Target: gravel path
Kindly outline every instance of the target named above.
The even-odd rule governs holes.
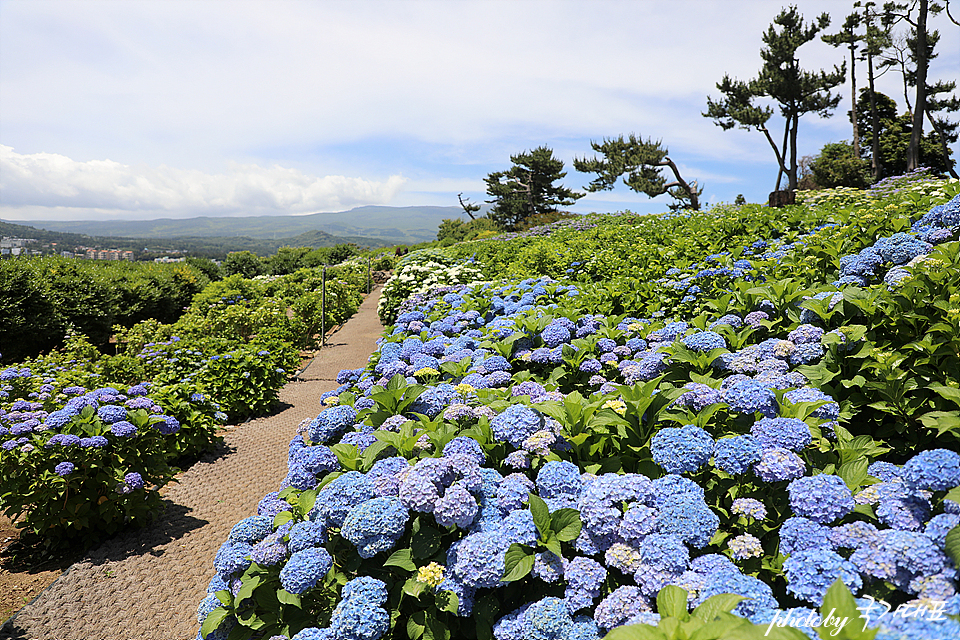
[[[74,564],[50,586],[0,628],[0,639],[59,640],[192,640],[197,635],[196,608],[213,573],[213,557],[236,521],[255,513],[260,497],[277,489],[286,472],[287,446],[301,420],[318,415],[320,393],[336,387],[335,377],[341,369],[364,367],[382,330],[376,311],[380,291],[378,287],[362,304],[358,313],[328,339],[328,344],[298,377],[280,391],[281,410],[273,415],[240,425],[225,435],[225,446],[200,460],[180,476],[165,492],[167,507],[159,520],[146,528],[123,533],[91,550],[83,560]]]

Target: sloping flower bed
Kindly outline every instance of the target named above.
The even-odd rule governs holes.
[[[879,638],[946,638],[959,636],[956,564],[960,539],[960,456],[957,452],[960,391],[958,226],[960,197],[931,209],[908,211],[901,201],[879,225],[892,233],[851,246],[837,237],[859,222],[847,211],[845,223],[818,223],[749,267],[720,252],[680,267],[654,290],[677,289],[704,311],[686,317],[646,302],[637,312],[612,314],[597,302],[594,285],[541,277],[506,283],[445,286],[407,298],[365,369],[340,372],[340,387],[321,398],[328,408],[303,425],[290,443],[289,474],[253,515],[237,524],[213,561],[216,573],[198,610],[201,638],[426,638],[569,639],[679,637],[710,624],[723,637],[817,638],[815,616],[833,611]],[[912,606],[913,615],[858,618],[859,611],[879,602]],[[830,267],[802,272],[790,283],[778,271],[814,256]],[[774,239],[756,238],[748,246],[767,252]],[[711,290],[689,293],[696,280],[711,281]],[[698,277],[712,262],[728,272]]]

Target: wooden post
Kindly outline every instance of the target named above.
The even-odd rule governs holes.
[[[326,277],[327,265],[324,265],[322,270],[321,291],[321,347],[325,345],[325,338],[326,340],[325,332],[326,302]]]

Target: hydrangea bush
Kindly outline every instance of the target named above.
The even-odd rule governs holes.
[[[49,547],[70,540],[88,543],[130,524],[142,525],[155,515],[161,506],[159,489],[172,478],[174,470],[168,462],[177,456],[176,436],[181,424],[162,407],[143,384],[121,391],[107,386],[90,391],[78,386],[57,387],[54,378],[46,378],[39,391],[0,403],[0,475],[3,479],[0,503],[3,512]],[[0,372],[0,379],[11,382],[13,367]],[[31,375],[24,368],[15,370],[21,381]]]

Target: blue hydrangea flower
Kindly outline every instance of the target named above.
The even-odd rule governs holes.
[[[553,460],[546,463],[538,473],[536,483],[539,496],[544,499],[559,498],[567,498],[575,501],[579,499],[583,484],[579,468],[570,462]]]
[[[751,618],[768,610],[777,610],[779,606],[772,593],[771,587],[756,578],[737,572],[715,572],[699,594],[694,604],[698,605],[716,594],[730,593],[743,596],[748,599],[742,601],[733,609],[733,613],[745,617]]]
[[[319,491],[313,510],[317,520],[329,526],[340,528],[349,512],[353,507],[365,501],[376,497],[373,486],[363,474],[355,471],[351,471],[335,479]]]
[[[141,474],[135,472],[131,472],[124,475],[124,482],[128,487],[132,489],[136,489],[143,488],[145,484]]]
[[[681,339],[681,343],[688,348],[696,352],[707,353],[714,349],[723,349],[727,348],[726,340],[719,334],[713,331],[700,331],[686,336]]]
[[[829,548],[829,528],[803,517],[794,516],[786,520],[781,527],[779,532],[780,542],[780,552],[786,555],[791,555],[800,551],[817,548]]]
[[[250,566],[251,561],[249,556],[252,550],[252,546],[248,544],[238,543],[238,544],[227,542],[222,545],[218,551],[214,561],[214,565],[217,572],[224,580],[228,580],[235,574],[243,571]]]
[[[310,440],[315,443],[324,444],[338,440],[346,430],[353,426],[357,416],[356,410],[348,405],[337,405],[328,408],[321,412],[309,425],[307,431]]]
[[[768,417],[776,416],[778,409],[776,397],[773,391],[757,381],[747,379],[734,384],[723,391],[723,398],[733,412],[748,414],[759,413]]]
[[[632,618],[642,612],[649,611],[649,604],[642,594],[639,588],[631,585],[626,585],[618,588],[612,592],[602,601],[597,606],[594,613],[594,619],[600,628],[607,631],[625,624]]]
[[[272,523],[272,519],[260,515],[245,518],[235,525],[228,536],[228,542],[235,543],[243,543],[252,544],[263,539],[273,531]]]
[[[862,580],[854,565],[830,549],[820,547],[797,552],[787,559],[783,567],[787,580],[787,590],[799,599],[820,607],[827,590],[835,580],[839,577],[854,594],[862,587]]]
[[[532,570],[532,574],[539,579],[548,583],[556,583],[562,578],[564,570],[564,563],[563,559],[548,551],[536,553],[535,561]]]
[[[430,387],[422,394],[410,405],[409,410],[411,412],[424,414],[431,418],[438,416],[446,406],[457,403],[462,403],[463,399],[451,384],[447,383],[442,383],[438,385]]]
[[[678,574],[686,570],[690,560],[689,551],[679,536],[675,535],[654,534],[643,538],[640,547],[640,559],[646,565],[651,566],[659,570]]]
[[[515,447],[520,448],[524,440],[544,428],[543,416],[538,412],[526,406],[517,404],[509,407],[490,421],[490,425],[494,435],[500,440],[508,442]]]
[[[796,418],[761,418],[751,428],[751,432],[761,444],[766,449],[779,447],[793,451],[800,451],[812,442],[812,435],[808,426],[805,422]]]
[[[462,482],[456,482],[445,491],[443,496],[436,502],[433,512],[438,524],[445,527],[454,526],[461,528],[467,528],[475,519],[479,511],[479,506],[476,499],[464,486]]]
[[[650,446],[653,460],[669,473],[694,473],[702,466],[708,462],[714,450],[714,441],[710,434],[701,428],[694,425],[689,424],[679,428],[663,428],[652,438]]]
[[[833,475],[822,474],[814,476],[803,477],[792,481],[787,487],[790,498],[790,506],[794,513],[800,516],[806,517],[821,524],[829,524],[851,512],[855,506],[852,493],[841,477]]]
[[[309,548],[325,544],[327,540],[325,528],[322,523],[308,520],[296,523],[290,530],[288,534],[288,547],[290,552],[293,553]]]
[[[607,576],[607,572],[605,568],[594,560],[580,556],[566,563],[564,570],[564,578],[567,583],[564,599],[569,612],[573,613],[593,604],[594,600],[599,597],[601,587]]]
[[[504,569],[504,555],[509,544],[505,545],[498,531],[481,531],[467,536],[451,546],[447,552],[447,567],[458,580],[467,586],[475,588],[493,588],[500,585]]]
[[[752,435],[740,435],[731,437],[722,438],[716,441],[713,456],[715,467],[731,475],[737,475],[745,472],[755,463],[761,460],[762,448],[759,441]]]
[[[108,424],[112,424],[127,419],[127,411],[124,407],[116,405],[104,405],[98,408],[97,413],[98,417],[104,422]]]
[[[410,514],[397,497],[377,497],[362,503],[352,508],[343,523],[341,535],[356,546],[361,557],[368,558],[392,548],[403,534]]]
[[[324,548],[311,547],[293,553],[280,572],[281,587],[290,593],[299,595],[314,587],[319,581],[323,579],[332,567],[332,559],[330,555]]]
[[[716,532],[719,526],[719,518],[708,506],[701,495],[689,493],[671,495],[661,506],[657,518],[657,531],[662,534],[671,534],[679,536],[682,541],[696,548],[704,548]]]
[[[960,484],[960,454],[944,449],[934,449],[920,452],[905,463],[902,468],[902,478],[921,489],[938,491],[950,489]]]

